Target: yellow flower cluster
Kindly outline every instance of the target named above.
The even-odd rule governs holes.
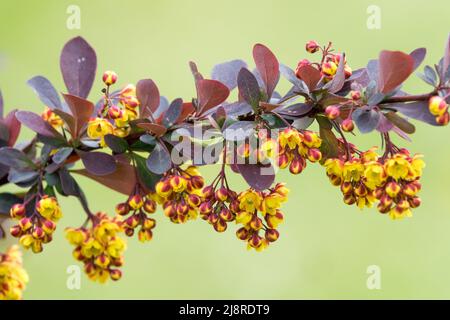
[[[50,124],[53,128],[57,129],[63,126],[65,124],[64,123],[60,116],[59,116],[53,112],[50,108],[46,107],[44,111],[41,115],[42,119]]]
[[[142,196],[139,194],[134,194],[128,198],[127,202],[121,203],[116,206],[116,212],[118,215],[125,216],[132,214],[126,218],[123,223],[123,227],[126,235],[130,237],[134,235],[136,228],[140,226],[140,229],[138,233],[138,239],[142,242],[150,241],[153,237],[152,229],[156,226],[156,220],[148,217],[148,214],[153,214],[156,210],[157,206],[156,202],[152,198],[153,194]]]
[[[36,202],[35,211],[29,216],[26,215],[26,207],[22,204],[16,204],[11,207],[10,212],[10,216],[14,219],[19,220],[18,224],[11,227],[10,232],[12,236],[19,238],[19,242],[26,250],[31,248],[34,253],[42,252],[43,248],[43,244],[50,242],[52,240],[52,236],[56,228],[56,223],[62,216],[61,209],[56,199],[56,198],[45,195]]]
[[[238,211],[236,215],[236,223],[244,225],[237,230],[236,234],[239,239],[247,242],[247,249],[253,248],[257,251],[261,251],[268,247],[269,243],[276,241],[279,237],[278,226],[284,219],[283,213],[280,210],[282,203],[286,201],[289,191],[283,183],[278,183],[274,188],[264,192],[260,192],[253,189],[249,189],[243,192],[238,195]],[[264,231],[264,236],[259,235],[260,231]]]
[[[124,87],[120,92],[109,95],[109,88],[112,85],[117,81],[117,75],[111,71],[106,71],[103,76],[103,80],[108,88],[108,90],[105,89],[104,106],[99,117],[91,119],[88,124],[87,131],[88,137],[95,140],[99,139],[101,147],[105,146],[104,136],[111,134],[121,137],[125,137],[130,134],[131,129],[129,122],[136,119],[138,115],[137,107],[139,106],[139,102],[136,96],[136,89],[134,85],[130,84]]]
[[[79,228],[66,228],[66,237],[71,245],[75,246],[73,253],[74,258],[84,263],[84,270],[90,279],[104,284],[110,277],[113,280],[119,280],[123,274],[118,268],[123,265],[123,253],[126,248],[126,242],[118,236],[123,230],[121,221],[117,218],[111,218],[102,212],[98,212],[92,219],[92,228],[87,228],[83,227]]]
[[[202,202],[199,207],[199,211],[202,218],[212,225],[217,232],[224,232],[227,228],[227,223],[233,221],[234,221],[236,214],[239,210],[237,199],[237,193],[224,186],[216,189],[212,184],[203,188],[202,193]]]
[[[22,264],[22,255],[18,247],[19,246],[12,246],[6,253],[2,254],[0,252],[0,300],[18,300],[22,299],[22,295],[29,280],[28,275]]]
[[[317,162],[322,159],[322,155],[319,149],[321,145],[321,139],[316,133],[307,130],[300,132],[293,128],[287,128],[279,133],[278,140],[279,146],[280,148],[278,156],[278,166],[283,169],[289,167],[290,173],[297,174],[301,173],[306,166],[306,158],[311,162]]]
[[[178,170],[173,169],[167,172],[163,178],[157,183],[155,188],[156,192],[153,196],[155,201],[160,204],[163,205],[164,213],[173,223],[183,223],[191,219],[196,219],[198,212],[198,208],[201,203],[202,190],[204,185],[204,180],[195,166],[190,166],[186,170],[176,169]]]
[[[345,161],[341,159],[329,159],[325,162],[326,172],[332,184],[340,187],[344,197],[344,202],[349,205],[356,204],[359,208],[370,207],[377,201],[379,201],[377,209],[382,213],[388,213],[391,218],[396,219],[411,215],[411,209],[420,206],[420,199],[416,195],[421,187],[419,181],[423,168],[425,165],[420,155],[411,156],[407,150],[403,149],[399,152],[387,157],[380,158],[376,153],[374,148],[360,154],[359,157],[353,157],[349,160]]]

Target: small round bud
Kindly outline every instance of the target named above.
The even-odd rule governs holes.
[[[352,100],[359,100],[361,98],[361,94],[360,91],[354,91],[354,90],[350,92],[350,97],[351,95]]]
[[[325,110],[325,115],[331,120],[333,120],[339,117],[340,113],[339,107],[335,105],[329,105],[331,106],[327,106]]]
[[[115,72],[111,71],[105,71],[103,75],[102,79],[105,84],[105,85],[109,86],[115,84],[117,80],[117,75]]]
[[[22,204],[15,204],[11,207],[10,212],[10,214],[11,218],[21,218],[25,216],[26,210],[24,205]]]
[[[315,41],[311,40],[307,42],[305,46],[306,51],[310,53],[314,53],[318,51],[320,47],[318,43]]]
[[[346,118],[341,124],[341,127],[343,131],[348,132],[350,132],[354,130],[354,123],[350,118]]]

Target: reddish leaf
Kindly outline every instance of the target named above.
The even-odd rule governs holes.
[[[378,86],[380,93],[389,93],[405,81],[414,70],[414,59],[409,55],[405,53],[398,51],[381,51],[379,58],[379,63]]]
[[[279,63],[277,59],[270,49],[265,46],[261,44],[256,44],[253,49],[253,56],[256,66],[263,81],[265,85],[266,93],[269,100],[279,80],[280,73],[279,72]]]
[[[309,90],[312,91],[315,89],[321,77],[320,71],[310,65],[305,65],[297,70],[297,74],[301,80],[303,80],[306,84]]]
[[[159,124],[153,123],[147,123],[143,122],[145,123],[138,123],[137,126],[146,130],[158,137],[159,137],[165,134],[167,130],[165,127]]]
[[[198,108],[199,108],[198,113],[200,115],[210,109],[220,104],[225,101],[228,97],[230,92],[227,86],[218,81],[206,79],[202,79],[197,82]]]
[[[152,113],[156,111],[159,105],[160,101],[160,94],[158,88],[154,82],[150,79],[143,79],[138,82],[136,88],[136,94],[138,99],[140,103],[139,109],[141,118],[146,118],[153,114]]]
[[[73,131],[74,136],[78,136],[80,133],[83,127],[89,120],[93,112],[95,107],[93,103],[89,101],[79,97],[73,95],[67,94],[62,94],[65,100],[71,111],[74,121],[74,133]]]
[[[13,146],[16,142],[20,132],[21,127],[21,123],[16,118],[15,114],[17,110],[13,110],[5,117],[4,121],[7,127],[8,127],[9,133],[8,146]]]
[[[199,81],[204,79],[201,73],[199,73],[196,63],[192,61],[190,61],[189,64],[189,66],[194,77],[195,82],[197,83]]]
[[[188,116],[192,114],[195,110],[193,106],[192,102],[184,102],[182,106],[182,110],[180,115],[177,121],[177,123],[180,123],[184,121]]]
[[[124,162],[117,162],[117,167],[114,173],[102,176],[95,175],[90,173],[85,169],[73,170],[74,173],[80,174],[93,180],[111,189],[126,195],[130,195],[134,188],[136,183],[135,172],[134,167],[128,163]]]
[[[96,55],[94,49],[81,37],[75,37],[65,44],[60,57],[60,68],[67,88],[69,93],[78,96],[82,98],[86,98],[91,90],[95,75],[97,64]]]

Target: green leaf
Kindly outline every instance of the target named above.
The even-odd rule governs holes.
[[[106,143],[110,149],[114,152],[118,154],[125,153],[128,149],[128,144],[126,140],[124,139],[111,134],[109,134],[104,137]]]
[[[153,191],[156,184],[161,178],[163,176],[151,172],[147,167],[146,163],[146,159],[136,154],[133,154],[134,159],[136,163],[136,167],[139,180],[142,185],[148,189]]]
[[[323,117],[316,117],[319,124],[319,133],[322,140],[322,144],[320,149],[322,153],[324,159],[337,157],[339,153],[339,143],[335,135],[332,130],[332,124],[327,118]]]

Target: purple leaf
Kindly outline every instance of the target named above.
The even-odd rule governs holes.
[[[443,75],[443,78],[446,74],[450,65],[450,33],[446,42],[444,54],[443,61],[442,77]]]
[[[196,82],[198,101],[198,113],[199,115],[220,104],[224,102],[228,97],[230,92],[227,86],[218,81],[206,79],[202,79]]]
[[[414,64],[413,71],[417,69],[423,61],[426,55],[426,48],[418,48],[416,49],[410,53],[410,55],[413,59],[414,60]]]
[[[387,108],[396,110],[406,116],[435,126],[439,126],[436,122],[436,116],[431,114],[428,108],[428,101],[416,101],[418,102],[404,103],[399,103],[386,105]]]
[[[169,106],[169,102],[166,97],[162,96],[160,96],[160,100],[159,105],[154,113],[155,120],[156,119],[157,119],[163,114],[166,112]]]
[[[295,74],[293,70],[287,66],[280,64],[280,73],[290,82],[295,86],[294,91],[300,91],[300,92],[308,94],[309,90],[304,81],[300,80]]]
[[[365,106],[357,109],[353,112],[352,117],[361,133],[367,133],[372,131],[377,128],[380,118],[380,113],[372,107]]]
[[[246,102],[235,102],[233,103],[227,104],[223,106],[227,116],[230,117],[238,117],[238,116],[252,113],[253,111],[252,107]]]
[[[261,99],[261,94],[257,79],[255,77],[248,69],[242,68],[238,75],[238,87],[240,96],[249,104],[254,108],[259,108],[259,102]]]
[[[339,92],[337,91],[341,90],[344,85],[345,81],[345,69],[344,71],[345,63],[345,54],[343,53],[340,57],[340,62],[337,70],[336,73],[333,78],[330,82],[326,84],[324,88],[328,89],[329,92],[334,93]]]
[[[267,166],[264,166],[256,164],[237,164],[237,168],[250,187],[254,188],[256,190],[261,191],[266,189],[270,187],[274,183],[275,177],[275,173],[273,168],[271,165]]]
[[[51,83],[48,79],[42,76],[36,76],[27,81],[27,84],[34,89],[34,91],[38,94],[39,98],[44,105],[52,109],[62,109],[61,102],[58,93]]]
[[[240,70],[247,67],[247,64],[242,60],[234,60],[215,65],[211,73],[211,79],[219,81],[224,84],[228,87],[230,91],[234,89],[237,85],[237,77]]]
[[[410,75],[414,69],[414,59],[409,55],[405,53],[398,51],[387,51],[385,50],[380,53],[379,60],[379,67],[378,88],[381,93],[388,93],[392,91],[404,82]]]
[[[261,44],[256,44],[253,49],[253,57],[260,76],[263,81],[265,85],[265,91],[269,100],[279,80],[280,73],[279,70],[279,63],[277,59],[270,49],[265,46]]]
[[[233,141],[241,141],[247,138],[248,137],[254,132],[255,124],[253,121],[237,121],[226,127],[224,131],[223,130],[223,135],[226,140]]]
[[[380,132],[385,133],[389,132],[393,128],[393,124],[381,113],[380,115],[380,119],[378,125],[376,129]]]
[[[97,65],[96,53],[93,48],[81,37],[75,37],[65,44],[60,57],[60,67],[64,81],[69,93],[86,99],[92,87],[94,81]]]
[[[138,99],[140,103],[139,109],[140,113],[140,118],[146,118],[154,113],[157,109],[160,103],[160,94],[158,88],[152,79],[143,79],[138,82],[136,86],[136,94]]]
[[[313,109],[313,104],[298,103],[286,107],[284,106],[279,107],[274,110],[276,112],[282,115],[294,117],[297,117],[302,116],[306,114]]]
[[[21,123],[17,120],[16,115],[17,110],[12,110],[12,111],[8,113],[4,120],[5,123],[8,128],[9,132],[8,146],[13,146],[16,142],[18,138],[21,128]]]
[[[4,114],[4,102],[1,90],[0,91],[0,119],[2,119]]]
[[[28,169],[32,169],[36,167],[29,157],[25,153],[20,150],[10,147],[4,147],[0,149],[0,163],[6,166],[19,170]]]
[[[95,175],[102,176],[114,173],[117,167],[114,157],[108,154],[100,152],[78,152],[85,167],[87,171]]]
[[[73,131],[74,136],[78,136],[80,134],[81,130],[88,122],[92,114],[95,107],[93,103],[89,101],[79,97],[73,95],[67,94],[62,94],[65,100],[71,111],[74,121],[74,133]]]
[[[17,111],[15,114],[17,120],[40,135],[47,137],[60,138],[58,139],[64,140],[64,138],[49,124],[45,121],[38,115],[32,112],[26,111]]]
[[[172,164],[171,158],[169,153],[167,149],[159,143],[158,143],[147,159],[146,164],[148,169],[152,172],[156,174],[163,174],[169,170]]]
[[[174,124],[175,124],[178,119],[180,116],[182,110],[183,102],[181,98],[180,98],[173,100],[169,107],[167,111],[165,112],[163,120],[163,125],[166,127],[170,127]]]

